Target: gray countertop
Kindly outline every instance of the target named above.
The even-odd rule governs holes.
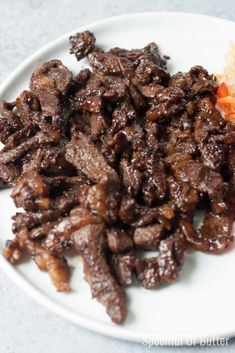
[[[36,50],[53,39],[75,28],[106,17],[128,13],[148,11],[179,11],[200,13],[235,20],[235,2],[230,0],[110,0],[1,0],[0,4],[0,81],[2,82],[17,65]],[[81,352],[85,353],[96,352],[114,352],[123,353],[128,351],[141,352],[148,349],[139,344],[133,344],[105,337],[88,331],[74,325],[58,317],[29,298],[0,270],[0,353],[42,353],[46,352],[57,353],[68,353]],[[196,352],[206,349],[211,352],[235,352],[235,339],[230,339],[228,347],[220,347],[206,348],[202,347],[180,348],[175,347],[157,348],[151,348],[163,352]]]

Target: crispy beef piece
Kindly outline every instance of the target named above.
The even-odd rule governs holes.
[[[233,244],[234,238],[232,234],[232,229],[233,219],[228,215],[224,214],[220,215],[216,215],[211,212],[208,212],[205,217],[201,226],[196,232],[188,222],[184,221],[181,222],[181,227],[184,231],[188,245],[193,248],[200,251],[212,253],[220,253],[231,246]]]
[[[11,263],[14,264],[20,261],[23,252],[22,249],[20,249],[18,242],[15,238],[14,240],[7,240],[3,252],[4,257]]]
[[[38,228],[33,229],[31,232],[31,237],[34,238],[38,236],[43,236],[42,245],[51,252],[56,253],[62,253],[63,250],[70,249],[73,243],[72,235],[74,231],[74,228],[70,221],[69,217],[60,219],[52,223],[46,224]]]
[[[114,151],[116,157],[121,154],[125,153],[124,159],[128,159],[135,169],[145,170],[145,157],[146,152],[144,138],[144,132],[142,128],[135,123],[133,125],[127,126],[123,129],[118,132],[113,136],[107,136],[107,140],[105,142],[107,150],[107,154],[106,158],[108,158],[108,153]]]
[[[87,178],[84,174],[78,172],[76,176],[61,175],[49,177],[44,175],[42,177],[44,181],[48,187],[53,189],[56,188],[68,190],[69,187],[71,190],[71,192],[81,189],[85,186],[90,184],[89,180]]]
[[[7,244],[6,248],[4,252],[7,259],[11,262],[15,262],[15,260],[18,260],[17,250],[20,252],[26,252],[35,262],[41,271],[46,271],[49,275],[58,292],[67,292],[70,290],[68,280],[69,282],[69,269],[67,263],[67,261],[63,258],[58,257],[50,253],[40,245],[40,243],[32,241],[29,237],[29,234],[27,228],[23,228],[17,235],[15,241],[13,241],[13,252],[8,249],[12,247],[10,240]],[[10,256],[10,252],[11,254],[13,257]]]
[[[162,86],[158,84],[153,83],[149,83],[151,84],[140,86],[138,88],[142,95],[147,98],[154,98],[158,93],[162,92]]]
[[[44,247],[48,249],[51,252],[56,253],[60,253],[66,249],[69,249],[73,244],[73,235],[76,231],[85,226],[89,224],[98,224],[102,222],[101,218],[93,215],[88,211],[80,207],[75,207],[70,213],[69,217],[64,218],[54,222],[53,227],[51,227],[42,243]]]
[[[140,60],[140,62],[135,71],[135,75],[133,79],[132,78],[132,83],[136,84],[138,86],[145,86],[154,83],[154,84],[158,84],[165,85],[169,79],[169,74],[161,67],[155,64],[147,59],[144,58]]]
[[[188,156],[174,154],[173,157],[169,157],[164,161],[169,165],[172,170],[177,181],[184,183],[189,183],[196,190],[203,193],[207,193],[211,199],[216,199],[224,197],[225,185],[222,176],[218,173],[203,166],[200,162],[191,160]]]
[[[136,246],[144,249],[151,250],[156,250],[159,245],[162,238],[164,234],[164,228],[163,224],[154,224],[144,227],[138,227],[135,229],[133,239]]]
[[[123,76],[129,77],[133,75],[134,71],[134,66],[131,61],[123,57],[118,57],[118,56],[108,52],[95,51],[88,55],[89,62],[92,67],[94,71],[98,71],[105,75],[115,75],[120,76],[125,75]]]
[[[122,179],[122,183],[126,190],[128,194],[132,196],[136,196],[139,192],[141,189],[142,182],[143,178],[142,174],[139,170],[134,168],[132,164],[127,160],[123,158],[120,162],[119,168]]]
[[[118,217],[119,195],[119,188],[114,184],[108,182],[102,183],[96,185],[84,187],[79,196],[79,200],[82,205],[93,213],[103,218],[106,222],[110,223],[114,223]]]
[[[184,213],[192,213],[195,209],[196,206],[199,202],[199,195],[197,191],[188,184],[185,182],[178,182],[171,176],[167,178],[170,199],[173,200],[174,204],[177,208],[180,211]]]
[[[142,190],[143,198],[143,199],[146,205],[150,206],[154,204],[159,201],[163,200],[165,198],[167,189],[165,170],[164,164],[162,160],[160,160],[153,155],[152,155],[147,162],[146,169],[144,173],[143,180],[144,178]]]
[[[20,213],[18,212],[12,217],[13,221],[13,225],[12,229],[13,233],[17,233],[21,229],[26,227],[30,230],[36,226],[38,226],[43,225],[43,224],[54,220],[59,217],[57,212],[51,209],[50,210],[46,210],[38,212],[32,212]]]
[[[52,206],[54,210],[60,213],[60,215],[68,213],[78,202],[78,198],[79,186],[81,184],[78,184],[69,189],[64,191],[61,196],[59,196],[52,200]]]
[[[194,139],[193,132],[193,123],[188,112],[184,112],[179,116],[173,117],[169,125],[166,129],[168,141],[168,143],[166,146],[166,154],[180,153],[194,156],[198,154],[198,150],[197,145]]]
[[[195,122],[195,129],[194,134],[196,142],[200,143],[204,141],[212,134],[216,134],[220,132],[224,127],[225,125],[225,121],[219,112],[215,107],[214,103],[213,102],[210,97],[206,97],[199,100],[198,105],[199,112],[196,117]]]
[[[17,131],[10,136],[9,137],[2,151],[6,152],[6,151],[14,149],[16,147],[27,140],[27,139],[31,137],[35,134],[37,130],[35,126],[31,124],[24,127],[18,131]]]
[[[216,79],[213,75],[209,75],[207,71],[201,66],[195,66],[190,69],[190,70],[186,75],[186,80],[189,87],[193,95],[215,94],[218,85]]]
[[[161,57],[159,49],[155,42],[151,42],[153,43],[150,43],[142,49],[136,49],[128,50],[116,47],[111,49],[110,49],[108,53],[111,53],[116,55],[120,57],[123,57],[129,60],[136,66],[138,65],[141,59],[146,59],[144,60],[149,61],[162,68],[165,69],[167,68],[166,61],[165,59]]]
[[[85,87],[85,86],[87,82],[90,78],[92,74],[92,73],[89,68],[85,68],[80,71],[74,79],[73,82],[74,87],[72,88],[76,91],[81,88]]]
[[[2,144],[6,144],[10,136],[15,133],[15,129],[4,119],[1,119],[0,117],[0,141]]]
[[[101,135],[105,133],[108,127],[108,123],[107,119],[103,114],[93,113],[92,113],[90,117],[90,123],[91,135],[96,138],[100,137]]]
[[[50,207],[49,191],[46,185],[41,178],[36,172],[33,171],[29,173],[25,177],[21,178],[13,190],[11,196],[15,203],[16,207],[23,207],[24,209],[29,211],[41,209],[42,210],[51,208]]]
[[[96,40],[94,34],[89,31],[83,31],[85,32],[76,33],[76,35],[72,36],[70,36],[70,45],[71,45],[70,49],[70,53],[75,55],[78,61],[85,57],[91,52],[94,50],[95,46],[95,42]]]
[[[42,66],[35,70],[31,77],[30,88],[32,92],[36,92],[41,89],[54,88],[59,91],[62,95],[66,95],[67,92],[71,83],[72,75],[70,71],[64,66],[60,60],[52,60],[43,64]]]
[[[129,122],[134,120],[136,118],[136,114],[135,110],[131,104],[128,100],[119,103],[115,109],[112,114],[112,118],[111,133],[114,134],[121,130],[125,128]]]
[[[105,243],[104,230],[104,226],[101,222],[100,224],[90,224],[83,227],[74,234],[74,239],[75,247],[82,257],[84,265],[85,278],[90,286],[93,298],[95,298],[105,306],[108,314],[114,323],[122,323],[125,319],[127,314],[125,294],[112,275],[104,254]]]
[[[105,92],[105,89],[100,81],[95,79],[89,80],[85,88],[78,90],[75,94],[74,109],[79,112],[81,111],[85,112],[101,114],[103,110],[104,101],[103,100],[103,96]]]
[[[138,226],[144,226],[149,224],[155,221],[158,217],[159,213],[157,208],[148,208],[148,207],[137,204],[134,198],[127,197],[123,197],[121,202],[119,212],[119,216],[120,218],[125,224],[137,227]]]
[[[154,288],[163,283],[166,283],[174,281],[178,278],[179,272],[182,265],[184,255],[185,245],[185,239],[178,230],[173,235],[164,240],[161,241],[158,252],[159,252],[156,257],[146,258],[137,262],[136,271],[138,280],[145,288],[149,289]]]
[[[49,146],[43,146],[37,150],[35,154],[35,156],[34,163],[31,164],[33,165],[38,159],[39,171],[47,175],[69,175],[74,172],[74,170],[70,163],[67,162],[65,158],[65,150],[63,147],[55,146],[50,146],[50,148],[47,147]],[[28,169],[24,167],[23,171]]]
[[[184,98],[185,94],[183,90],[179,88],[173,87],[168,87],[166,88],[162,87],[162,89],[153,97],[149,103],[150,107],[146,114],[146,119],[153,121],[157,121],[160,119],[165,119],[173,116],[179,113],[185,109],[185,105],[186,103]]]
[[[30,231],[29,235],[32,240],[39,239],[43,238],[43,237],[47,236],[48,232],[53,228],[55,224],[57,224],[60,220],[58,221],[51,221],[35,228]]]
[[[110,102],[115,103],[113,102],[118,102],[124,98],[127,98],[128,91],[126,83],[121,77],[106,75],[99,74],[98,72],[95,72],[95,77],[101,81],[102,82],[102,86],[105,88],[104,92],[103,97],[106,102]]]
[[[81,133],[79,133],[76,137],[74,136],[71,140],[66,146],[66,160],[76,167],[78,171],[82,171],[88,178],[91,182],[98,183],[102,181],[109,180],[116,184],[120,183],[119,182],[118,177],[116,173],[108,164],[103,156],[95,146],[92,142],[90,142],[88,137]]]
[[[115,277],[120,284],[124,286],[128,286],[134,283],[135,271],[136,264],[138,260],[134,254],[130,252],[131,253],[123,254],[112,254],[111,260],[110,261],[110,265],[113,273]]]
[[[14,134],[18,130],[22,128],[22,124],[18,115],[14,112],[13,111],[15,107],[15,103],[9,103],[5,101],[1,100],[0,101],[0,140],[3,144],[7,143],[10,136]]]
[[[133,241],[131,236],[124,229],[116,228],[113,227],[106,230],[108,247],[112,252],[117,253],[121,253],[129,250],[134,246]]]
[[[15,162],[26,154],[33,149],[43,145],[57,144],[59,141],[61,137],[60,133],[58,131],[54,131],[42,132],[40,131],[30,138],[13,149],[5,152],[1,150],[0,157],[0,163],[5,163],[3,164],[11,163]]]
[[[15,167],[16,166],[10,165],[0,164],[0,181],[3,183],[2,186],[14,186],[16,181],[20,176],[20,172],[19,168]]]
[[[40,106],[39,102],[37,98],[32,92],[24,90],[19,96],[16,100],[16,107],[19,113],[21,122],[25,125],[30,125],[36,123],[40,117]]]
[[[209,139],[209,141],[203,143],[199,143],[199,149],[201,153],[201,158],[203,165],[210,168],[211,169],[216,171],[220,171],[221,166],[223,165],[225,161],[225,157],[227,150],[226,146],[222,143],[218,143],[214,141],[212,140],[214,139]]]
[[[171,222],[174,217],[174,212],[172,206],[168,205],[157,207],[152,207],[152,208],[138,204],[134,198],[127,197],[123,197],[120,205],[119,212],[119,216],[122,222],[133,227],[143,227],[155,222],[163,223],[166,229],[171,229]]]
[[[160,131],[158,124],[154,122],[147,120],[144,122],[144,126],[147,142],[148,146],[151,148],[156,149],[157,145],[158,147],[159,137],[159,129]]]
[[[36,226],[40,226],[48,222],[52,222],[63,216],[68,215],[71,209],[78,204],[78,194],[79,186],[75,185],[67,190],[65,189],[60,196],[56,197],[57,198],[50,199],[50,209],[46,210],[42,210],[38,212],[34,212],[18,213],[11,218],[14,220],[13,227],[13,232],[16,233],[22,228],[26,227],[30,230]],[[42,178],[46,186],[51,189],[51,185],[48,182],[48,178]]]
[[[22,128],[22,124],[19,117],[13,111],[15,104],[6,102],[7,101],[0,100],[0,114],[2,117],[2,119],[6,121],[15,131],[20,129]]]
[[[40,103],[41,110],[43,115],[48,116],[55,117],[62,113],[61,98],[66,95],[71,84],[72,79],[72,75],[70,71],[64,66],[60,60],[52,60],[45,63],[42,66],[35,70],[31,77],[30,85],[30,89],[33,93],[38,99]]]
[[[143,111],[147,103],[145,98],[143,96],[139,89],[135,86],[133,84],[129,83],[128,86],[128,88],[131,100],[135,109],[138,111]]]

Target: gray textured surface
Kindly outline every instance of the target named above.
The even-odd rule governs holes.
[[[235,2],[230,0],[132,0],[14,0],[0,0],[0,82],[4,79],[21,61],[43,45],[72,29],[109,16],[142,11],[179,11],[192,12],[217,16],[229,19],[235,20]],[[68,353],[81,352],[86,353],[95,352],[99,353],[114,352],[123,353],[129,351],[138,353],[148,349],[138,344],[132,344],[104,337],[90,332],[75,326],[54,315],[30,299],[23,293],[0,271],[0,353],[42,353],[46,352],[57,353]],[[197,352],[206,349],[202,347],[186,348],[151,348],[155,351],[168,352]],[[212,352],[235,352],[235,342],[234,338],[226,348],[205,348]]]

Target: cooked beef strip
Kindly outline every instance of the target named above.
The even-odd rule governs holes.
[[[16,106],[20,116],[20,119],[25,126],[30,125],[35,123],[40,115],[40,106],[39,102],[37,98],[32,92],[24,90],[19,96],[16,100]]]
[[[231,216],[224,214],[220,215],[216,215],[211,212],[208,212],[205,217],[201,226],[196,232],[189,223],[189,226],[187,221],[181,221],[181,228],[183,229],[186,236],[187,243],[193,248],[200,251],[214,253],[220,253],[231,246],[234,240],[234,237],[231,233],[233,221]]]
[[[20,177],[20,172],[19,168],[9,164],[8,165],[2,164],[0,162],[0,181],[4,183],[3,186],[14,186],[15,181]]]
[[[110,260],[110,264],[112,271],[118,282],[122,285],[127,286],[133,284],[134,280],[136,263],[138,261],[134,253],[128,253],[124,254],[112,254],[112,256]]]
[[[89,187],[89,186],[84,187],[79,195],[79,200],[82,205],[93,213],[101,217],[108,223],[112,223],[116,222],[118,217],[119,195],[119,187],[109,181],[104,183],[95,185]]]
[[[92,51],[93,51],[95,43],[96,38],[95,40],[94,34],[89,31],[85,31],[85,32],[78,33],[74,36],[70,36],[70,42],[71,46],[70,53],[75,55],[77,60],[80,60],[86,56]]]
[[[97,183],[108,180],[112,181],[114,183],[119,183],[118,177],[116,172],[110,167],[103,156],[95,146],[92,142],[90,142],[88,137],[81,133],[79,133],[78,136],[74,136],[71,140],[66,146],[66,159],[78,169],[78,171],[82,171],[86,175],[90,181]]]
[[[158,253],[157,257],[146,258],[142,260],[138,261],[136,268],[138,279],[143,286],[148,289],[154,288],[160,284],[170,282],[176,280],[179,274],[179,271],[183,261],[185,246],[185,240],[183,235],[177,230],[175,233],[166,239],[161,241],[159,246]]]
[[[133,246],[134,244],[132,238],[128,232],[123,229],[117,228],[110,228],[106,230],[108,247],[114,253],[121,253],[129,250],[134,247]]]
[[[154,224],[144,227],[138,227],[135,229],[133,239],[136,246],[144,249],[151,250],[156,250],[158,247],[163,236],[164,232],[164,228],[163,224]]]
[[[35,227],[42,225],[48,222],[53,221],[59,217],[58,213],[54,210],[50,209],[51,210],[45,210],[37,212],[32,212],[20,213],[18,212],[12,217],[13,221],[13,225],[12,229],[13,233],[18,233],[20,229],[26,227],[30,230]]]
[[[22,207],[26,210],[30,211],[40,209],[49,209],[50,207],[49,190],[41,177],[36,172],[32,171],[22,178],[20,180],[14,188],[11,195],[14,200],[16,207]]]
[[[29,234],[27,228],[23,228],[17,235],[16,240],[11,243],[11,241],[8,242],[4,253],[6,257],[10,262],[14,262],[18,260],[20,252],[24,252],[28,253],[31,258],[35,261],[38,266],[40,270],[48,272],[51,279],[57,290],[61,292],[66,292],[70,290],[69,285],[69,269],[67,263],[67,261],[63,258],[58,257],[50,253],[40,245],[40,243],[32,241],[29,237]]]
[[[6,120],[7,123],[10,124],[15,131],[22,128],[22,124],[19,117],[13,111],[14,106],[15,108],[15,104],[6,102],[7,101],[0,100],[0,114],[4,120]]]
[[[16,161],[27,153],[31,150],[42,145],[54,144],[58,143],[61,137],[60,133],[56,131],[49,131],[47,132],[39,132],[35,134],[35,135],[19,145],[13,149],[10,150],[5,152],[1,152],[0,155],[0,163],[7,164],[7,163],[11,163]]]
[[[104,254],[105,241],[104,232],[104,223],[98,224],[90,224],[83,227],[74,234],[75,247],[82,257],[84,265],[85,278],[91,287],[92,297],[95,298],[103,304],[106,308],[106,310],[113,322],[121,324],[125,319],[127,314],[125,294],[122,289],[117,283],[112,275]]]
[[[77,207],[70,212],[70,216],[59,220],[53,224],[51,228],[43,241],[43,246],[52,252],[59,253],[66,249],[70,248],[73,243],[73,236],[74,232],[85,226],[89,224],[97,224],[102,222],[101,218],[93,215],[85,209]]]

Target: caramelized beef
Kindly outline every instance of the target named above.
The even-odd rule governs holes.
[[[24,208],[13,217],[13,231],[16,237],[6,243],[4,255],[12,263],[19,262],[23,254],[27,253],[43,271],[47,271],[58,291],[69,291],[69,267],[63,255],[69,256],[67,250],[75,250],[82,256],[85,278],[91,289],[92,296],[104,305],[113,322],[122,324],[127,314],[126,298],[123,287],[138,282],[147,289],[175,281],[179,276],[187,248],[212,253],[220,253],[233,245],[232,225],[234,220],[235,170],[235,129],[232,123],[226,121],[217,109],[216,100],[217,81],[201,66],[192,67],[187,73],[179,72],[171,76],[167,70],[167,60],[154,42],[141,49],[128,50],[116,47],[106,51],[95,46],[96,39],[93,33],[85,31],[70,37],[70,51],[78,61],[87,57],[90,67],[81,70],[75,77],[60,60],[52,60],[43,64],[32,73],[29,90],[25,90],[12,102],[0,101],[0,141],[5,145],[0,152],[0,188],[13,186],[12,196],[16,207]],[[198,209],[205,209],[206,215],[200,228],[194,229],[193,221]],[[150,257],[145,255],[145,250],[154,252]]]

